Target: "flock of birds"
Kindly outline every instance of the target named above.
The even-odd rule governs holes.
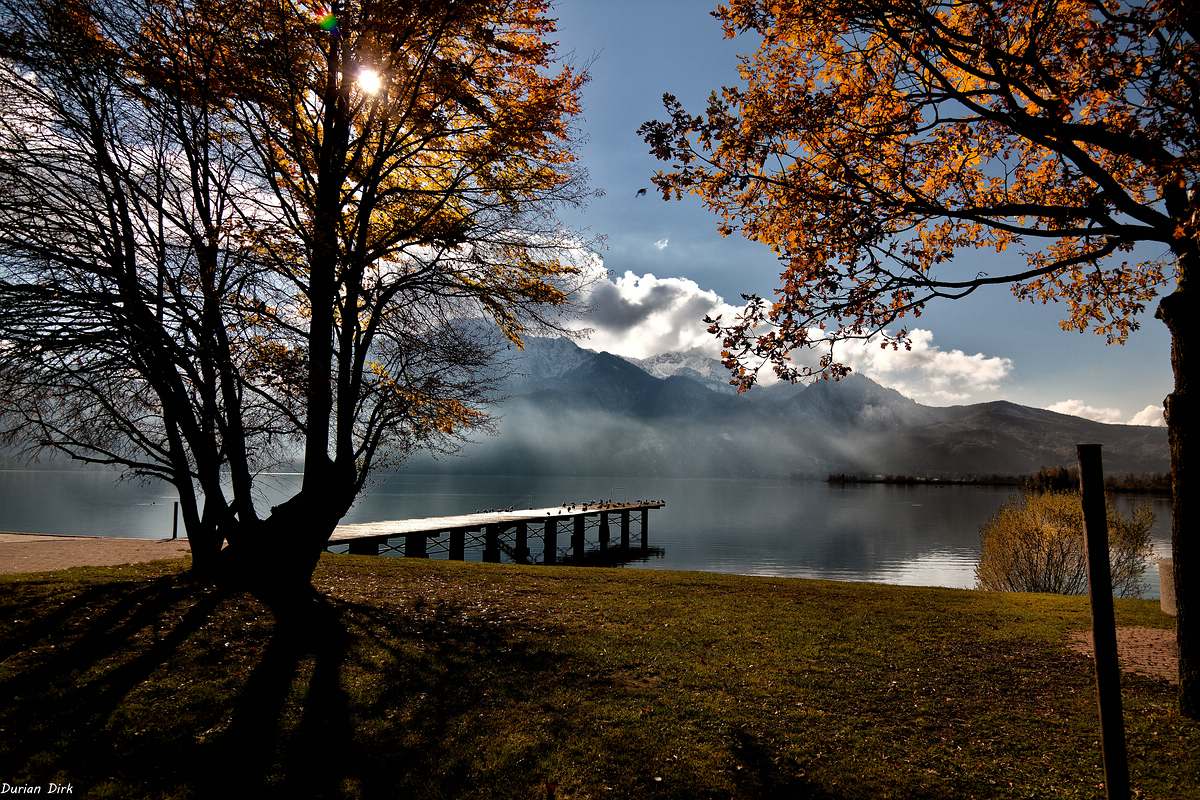
[[[632,506],[659,504],[666,503],[661,499],[642,499],[634,501],[616,501],[609,500],[594,500],[577,503],[566,501],[560,504],[561,510],[554,513],[559,514],[568,513],[602,511],[612,509],[626,508]],[[520,510],[513,506],[496,508],[487,508],[478,510],[474,513],[506,513]]]
[[[661,500],[642,499],[634,501],[615,501],[611,500],[589,501],[581,503],[565,502],[560,505],[568,514],[577,511],[583,512],[594,511],[601,511],[613,508],[623,508],[631,506],[647,505],[665,502]]]

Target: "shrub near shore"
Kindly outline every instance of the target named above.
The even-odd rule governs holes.
[[[981,529],[981,555],[975,571],[979,588],[998,591],[1044,592],[1077,595],[1086,593],[1088,588],[1082,505],[1078,492],[1026,492],[1023,496],[1006,502]],[[1110,497],[1107,501],[1107,523],[1109,539],[1109,556],[1113,590],[1119,597],[1140,595],[1141,581],[1153,552],[1150,534],[1155,515],[1147,504],[1136,504],[1128,516],[1122,513]]]

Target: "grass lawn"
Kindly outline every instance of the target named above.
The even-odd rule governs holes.
[[[325,555],[314,582],[330,599],[324,612],[297,636],[276,630],[270,615],[250,597],[197,588],[178,562],[0,578],[0,782],[72,782],[75,797],[668,798],[778,797],[783,798],[1095,798],[1103,795],[1091,662],[1064,647],[1067,631],[1088,627],[1086,598],[612,569],[536,568]],[[1200,725],[1182,720],[1174,709],[1174,689],[1163,682],[1126,675],[1123,684],[1133,784],[1140,798],[1200,798]],[[1170,626],[1152,601],[1118,601],[1119,624]]]

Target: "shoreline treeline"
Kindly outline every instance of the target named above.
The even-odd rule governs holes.
[[[1042,468],[1030,475],[995,474],[948,476],[939,476],[900,474],[877,474],[829,473],[824,480],[831,484],[951,485],[1015,486],[1032,491],[1064,491],[1077,490],[1079,485],[1078,469],[1074,467],[1056,466]],[[1106,476],[1105,485],[1107,492],[1170,495],[1171,486],[1169,473],[1125,473]]]

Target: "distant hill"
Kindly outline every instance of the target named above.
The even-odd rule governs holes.
[[[1101,423],[1003,401],[948,407],[925,406],[857,374],[838,382],[762,387],[740,396],[728,389],[718,363],[697,352],[663,355],[640,361],[583,349],[566,339],[529,338],[523,351],[510,351],[503,365],[505,401],[497,408],[497,435],[467,446],[459,456],[440,460],[418,459],[411,468],[456,472],[597,475],[609,474],[738,477],[822,476],[830,472],[941,475],[1032,473],[1043,466],[1074,463],[1076,442],[1104,443],[1105,465],[1108,472],[1163,472],[1169,468],[1165,429]]]

